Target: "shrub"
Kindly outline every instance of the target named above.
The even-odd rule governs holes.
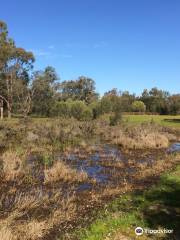
[[[136,112],[145,112],[146,111],[146,107],[144,103],[141,101],[134,101],[132,104],[132,110]]]
[[[58,103],[57,101],[53,107],[52,106],[51,112],[51,116],[54,116],[65,117],[65,118],[70,116],[71,114],[71,104],[67,101],[68,102],[60,101]]]
[[[97,119],[102,113],[101,108],[101,102],[99,101],[96,101],[92,102],[89,106],[90,110],[91,109],[93,117],[93,119]]]
[[[120,100],[117,98],[115,104],[114,102],[114,106],[113,110],[114,114],[113,116],[110,116],[110,125],[113,126],[117,125],[121,122],[122,116],[122,109]]]
[[[106,97],[103,97],[101,100],[101,113],[103,114],[104,113],[108,113],[112,111],[113,104],[110,98]]]
[[[84,102],[80,101],[74,101],[72,102],[71,111],[71,115],[78,120],[91,120],[93,116],[92,111]]]
[[[121,121],[122,117],[121,112],[118,112],[114,113],[114,115],[110,116],[110,126],[114,126],[119,124]]]

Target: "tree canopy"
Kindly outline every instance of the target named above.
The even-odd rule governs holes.
[[[56,71],[52,66],[48,66],[43,70],[33,71],[33,67],[35,59],[33,53],[28,51],[21,47],[17,47],[15,42],[9,35],[7,25],[5,22],[0,21],[0,101],[3,103],[6,114],[11,118],[11,113],[16,114],[21,114],[25,116],[32,114],[40,116],[50,116],[73,117],[79,120],[96,118],[102,114],[112,114],[112,124],[117,123],[121,117],[121,112],[143,112],[163,114],[180,114],[180,94],[176,94],[172,95],[168,92],[154,87],[150,90],[144,89],[141,95],[137,96],[126,91],[121,91],[116,88],[114,88],[104,93],[104,95],[100,97],[96,90],[95,81],[91,78],[87,76],[81,76],[74,80],[60,81]]]

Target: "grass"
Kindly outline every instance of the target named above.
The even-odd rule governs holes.
[[[10,150],[3,153],[2,157],[3,163],[4,179],[7,181],[12,181],[16,179],[22,175],[23,175],[23,157],[25,157],[21,155],[20,157],[17,152],[18,151],[12,151]]]
[[[136,234],[135,236],[134,230],[137,226],[141,226],[142,228],[153,229],[174,229],[173,237],[172,234],[166,235],[159,234],[157,239],[176,239],[180,238],[179,226],[180,220],[180,165],[175,170],[163,175],[160,179],[157,185],[155,185],[148,190],[142,192],[138,191],[128,194],[121,196],[115,200],[102,211],[99,214],[99,218],[92,223],[87,229],[78,231],[77,235],[79,236],[78,239],[83,240],[111,240],[120,239],[122,237],[117,238],[117,236],[125,236],[122,239],[136,239]],[[149,235],[145,234],[139,238],[142,239],[156,239],[157,235]]]
[[[136,189],[129,180],[136,180],[139,188],[144,186],[152,176],[159,176],[162,172],[176,164],[179,158],[176,154],[165,159],[163,163],[159,157],[152,167],[141,164],[137,165],[137,174],[126,172],[131,165],[134,170],[136,157],[143,157],[143,155],[131,156],[135,153],[132,149],[141,147],[145,150],[136,153],[141,154],[148,148],[156,148],[167,147],[169,140],[178,141],[178,129],[165,128],[156,124],[150,124],[151,120],[146,124],[137,124],[143,122],[144,116],[141,116],[129,116],[130,120],[117,126],[109,126],[109,122],[101,119],[89,122],[81,122],[70,119],[47,119],[43,118],[3,120],[0,124],[0,141],[1,151],[0,168],[1,182],[0,191],[1,195],[0,200],[0,239],[6,240],[29,239],[52,239],[60,233],[63,239],[67,239],[65,233],[71,234],[70,228],[81,225],[82,217],[85,224],[84,214],[91,218],[90,211],[94,209],[98,214],[96,206],[103,207],[105,202],[121,193]],[[171,201],[176,198],[176,194],[169,196],[169,194],[176,190],[176,182],[172,179],[175,189],[171,185],[167,176],[161,179],[164,189],[161,196],[157,191],[159,188],[151,190],[155,193],[142,193],[138,192],[126,195],[116,200],[97,216],[97,220],[86,230],[77,233],[81,240],[119,239],[123,236],[134,237],[134,226],[151,227],[155,221],[160,228],[165,222],[158,220],[162,213],[171,213],[172,208],[176,215],[177,208],[170,205],[166,206],[166,198]],[[112,156],[111,162],[107,162],[108,156],[104,148],[98,150],[103,160],[100,166],[104,163],[107,167],[105,172],[110,174],[115,185],[110,185],[101,190],[93,179],[92,181],[85,172],[76,170],[75,166],[82,160],[87,159],[89,155],[96,153],[96,147],[91,147],[91,141],[99,144],[101,140],[120,145],[131,155],[127,167]],[[93,184],[93,189],[81,194],[76,194],[77,184],[84,182]],[[68,155],[78,153],[79,162],[72,161],[72,169]],[[153,221],[150,213],[158,211],[163,208],[158,214]],[[142,118],[134,124],[135,118]],[[88,166],[94,163],[88,159]],[[153,195],[159,199],[152,199]],[[161,116],[153,116],[157,119]],[[124,114],[124,118],[129,117]]]
[[[104,128],[101,128],[102,135],[104,139],[113,144],[118,145],[124,148],[125,149],[149,149],[164,148],[168,147],[170,141],[178,141],[178,130],[163,127],[156,123],[153,123],[148,122],[144,123],[132,125],[124,124],[117,126],[110,127],[106,126],[106,131],[104,131]]]
[[[76,170],[71,168],[61,161],[57,161],[52,167],[48,169],[45,169],[44,174],[45,172],[45,183],[52,183],[58,181],[69,181],[71,182],[76,181],[80,182],[84,181],[88,179],[87,173],[82,171],[79,171],[79,172]]]
[[[152,121],[159,124],[163,126],[169,127],[173,127],[180,128],[180,115],[173,116],[169,115],[124,115],[123,118],[124,119],[126,123],[131,124],[139,124],[144,122],[148,122]]]
[[[76,206],[74,198],[74,195],[70,196],[63,197],[62,192],[57,192],[55,190],[50,199],[48,194],[44,195],[40,191],[35,194],[25,193],[16,193],[13,203],[11,200],[12,205],[8,207],[12,210],[10,211],[7,209],[3,208],[3,200],[0,201],[1,207],[0,211],[4,211],[5,215],[6,216],[0,219],[0,240],[25,240],[29,239],[33,240],[40,239],[47,234],[55,227],[73,218],[76,212]]]
[[[132,115],[124,114],[123,117],[126,123],[133,124],[138,124],[140,123],[153,121],[163,126],[171,127],[175,127],[180,128],[180,115],[144,115],[146,114],[138,115]],[[31,119],[33,123],[46,123],[50,121],[54,118],[34,118],[32,117]],[[2,122],[4,122],[13,125],[17,123],[18,123],[19,119],[18,118],[14,118],[10,119],[5,118]],[[106,117],[106,115],[101,117],[103,119],[109,118],[109,117],[108,113]],[[56,117],[55,119],[57,119]]]

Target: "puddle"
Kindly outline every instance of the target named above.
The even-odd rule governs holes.
[[[98,161],[100,158],[99,154],[98,153],[94,154],[92,157],[91,155],[91,160],[96,161]]]
[[[171,153],[176,152],[180,152],[180,144],[178,141],[177,143],[173,143],[168,149],[168,152]]]
[[[121,150],[115,146],[110,145],[106,144],[104,145],[98,144],[100,145],[93,145],[93,152],[89,153],[85,151],[80,151],[67,154],[58,153],[55,158],[58,160],[62,160],[71,167],[76,169],[79,171],[83,171],[87,173],[90,179],[94,179],[97,183],[102,185],[108,183],[108,182],[121,181],[120,179],[123,178],[124,174],[128,174],[130,178],[137,171],[136,167],[132,164],[128,164],[129,156],[127,159],[127,156],[122,154]],[[151,167],[156,156],[153,153],[143,156],[140,154],[131,156],[136,158],[135,163],[147,164],[149,168]],[[43,183],[44,178],[43,171],[37,168],[35,163],[38,159],[32,155],[28,162],[30,162],[32,168],[33,174],[37,178]],[[82,183],[77,187],[76,191],[83,191],[92,189],[92,184],[87,181],[87,182]],[[171,145],[167,150],[168,153],[176,152],[180,152],[180,143],[176,142]],[[121,166],[121,162],[123,163]]]
[[[86,173],[87,171],[88,176],[95,179],[98,183],[103,183],[107,181],[108,179],[108,175],[100,173],[103,171],[103,167],[102,166],[98,166],[98,165],[96,166],[86,166],[83,168],[82,168]]]
[[[118,161],[123,159],[122,155],[119,149],[116,148],[109,145],[105,145],[103,146],[94,146],[97,148],[93,154],[87,156],[85,160],[79,160],[76,166],[76,169],[85,171],[88,175],[90,177],[95,179],[97,183],[101,183],[102,184],[107,182],[110,176],[110,173],[107,173],[107,167],[101,166],[101,161]]]
[[[92,189],[92,184],[88,183],[83,183],[84,184],[80,184],[78,187],[76,191],[78,192],[90,190]]]

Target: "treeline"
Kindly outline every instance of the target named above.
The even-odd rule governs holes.
[[[48,66],[42,71],[33,71],[33,64],[35,60],[33,53],[29,52],[22,48],[17,47],[13,39],[9,37],[6,23],[0,21],[0,106],[9,117],[13,114],[19,114],[26,116],[30,114],[36,116],[44,116],[53,117],[57,116],[64,117],[73,117],[79,120],[85,120],[94,119],[103,114],[108,113],[115,113],[111,119],[112,123],[118,121],[121,112],[146,112],[162,114],[180,114],[180,94],[175,95],[171,95],[167,92],[153,87],[150,91],[144,90],[140,96],[136,96],[135,94],[131,94],[127,91],[123,92],[113,89],[105,93],[102,97],[96,92],[95,81],[90,78],[82,76],[75,80],[63,81],[61,82],[54,68],[49,66]]]

